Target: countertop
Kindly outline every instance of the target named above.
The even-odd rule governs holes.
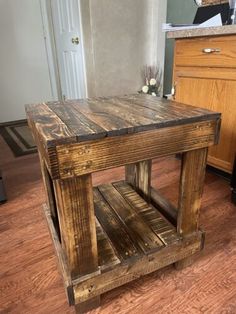
[[[187,30],[188,29],[175,31],[169,32],[167,34],[167,38],[177,39],[178,38],[188,38],[195,37],[210,36],[223,35],[236,34],[236,25],[225,25],[227,26],[212,27],[208,27],[195,29],[191,29]]]

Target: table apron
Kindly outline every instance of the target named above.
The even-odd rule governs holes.
[[[110,168],[116,167],[141,161],[188,151],[211,146],[217,144],[219,135],[220,120],[209,120],[200,122],[152,130],[133,134],[129,134],[121,136],[111,137],[107,137],[103,139],[93,141],[57,146],[55,152],[56,158],[50,161],[53,168],[49,166],[49,170],[53,179],[63,179],[86,174]]]

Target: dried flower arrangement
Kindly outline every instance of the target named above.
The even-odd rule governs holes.
[[[154,66],[150,66],[146,65],[142,70],[142,75],[144,82],[145,85],[142,88],[140,92],[141,93],[149,94],[154,96],[158,96],[160,95],[161,87],[161,72],[158,66],[152,65]]]

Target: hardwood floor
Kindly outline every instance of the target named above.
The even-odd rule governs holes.
[[[211,313],[230,314],[236,313],[236,208],[230,201],[231,194],[228,182],[208,172],[206,179],[201,214],[201,226],[206,232],[206,242],[205,249],[192,266],[180,271],[176,270],[171,266],[109,292],[102,296],[101,307],[90,313],[97,314],[143,314],[176,313],[185,314]],[[68,307],[61,278],[57,269],[56,260],[48,231],[41,207],[45,197],[40,174],[38,158],[35,154],[15,159],[1,137],[0,139],[0,168],[2,169],[8,198],[8,202],[0,207],[0,313],[29,314],[56,314],[73,313],[73,308]],[[172,157],[154,161],[153,169],[153,185],[157,188],[172,201],[176,202],[178,195],[179,161]],[[93,179],[95,184],[122,179],[124,174],[123,168],[96,174]]]

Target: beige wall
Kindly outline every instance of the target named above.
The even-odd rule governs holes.
[[[41,17],[39,0],[0,0],[0,93],[0,122],[12,121],[25,118],[24,108],[24,104],[38,102],[52,98],[47,61],[44,42],[42,22]]]
[[[81,0],[82,21],[84,34],[84,39],[89,96],[96,95],[116,95],[136,92],[142,87],[141,68],[146,64],[153,64],[158,62],[163,70],[164,56],[165,37],[161,30],[161,23],[165,22],[166,14],[166,0]]]
[[[88,84],[89,96],[98,95],[115,95],[135,92],[141,88],[142,82],[140,71],[144,64],[151,64],[158,61],[163,68],[164,40],[164,35],[161,31],[161,23],[165,21],[166,11],[166,0],[81,0]],[[45,101],[53,98],[51,89],[40,9],[40,0],[0,0],[0,97],[0,122],[12,121],[25,118],[24,104]]]

